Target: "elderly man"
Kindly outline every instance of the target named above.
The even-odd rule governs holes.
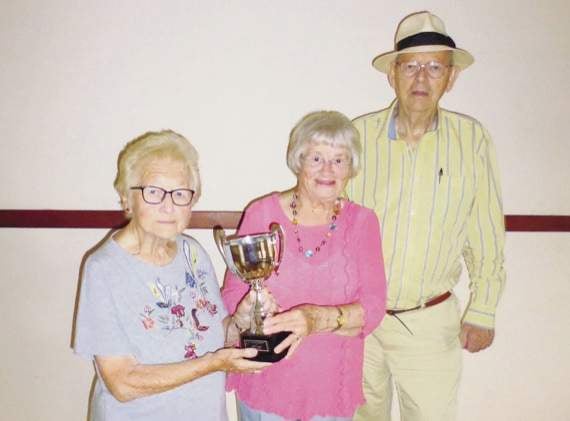
[[[494,149],[489,135],[479,122],[470,117],[439,108],[439,101],[445,92],[450,91],[460,72],[474,61],[467,51],[457,48],[438,17],[427,11],[408,15],[397,28],[395,50],[376,57],[373,64],[376,69],[387,74],[390,85],[395,91],[396,99],[389,108],[357,118],[354,122],[363,139],[363,170],[346,189],[351,199],[375,210],[381,222],[385,264],[388,284],[387,318],[366,340],[364,387],[367,403],[359,409],[355,420],[390,420],[393,383],[398,392],[402,420],[452,420],[456,418],[457,397],[462,361],[461,347],[473,353],[489,347],[494,339],[495,310],[504,285],[505,275],[503,267],[504,221]],[[462,255],[469,272],[471,297],[462,317],[453,290],[460,277]]]

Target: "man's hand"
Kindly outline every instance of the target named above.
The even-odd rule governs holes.
[[[483,350],[492,344],[494,337],[494,329],[487,329],[468,324],[463,324],[461,329],[460,336],[459,336],[462,347],[472,353]]]

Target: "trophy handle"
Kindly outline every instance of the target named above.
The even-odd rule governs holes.
[[[226,254],[223,246],[226,241],[226,236],[223,228],[218,226],[214,228],[214,239],[217,247],[225,262],[227,266],[233,273],[237,274],[233,264]]]
[[[282,259],[283,253],[283,249],[285,244],[284,239],[284,232],[282,226],[279,224],[274,222],[270,224],[270,229],[272,234],[273,234],[277,233],[279,237],[279,242],[278,257],[276,261],[274,269],[275,273],[277,273]]]

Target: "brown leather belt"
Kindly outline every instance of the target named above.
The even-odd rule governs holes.
[[[407,309],[387,309],[386,312],[389,315],[393,315],[402,313],[416,310],[429,307],[439,304],[447,299],[451,296],[451,292],[449,290],[443,294],[435,297],[431,299],[422,305],[419,305],[415,307]]]

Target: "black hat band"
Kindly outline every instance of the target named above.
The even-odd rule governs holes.
[[[456,48],[456,45],[452,38],[446,35],[440,33],[434,32],[421,32],[416,34],[412,35],[401,40],[396,44],[396,51],[398,51],[412,47],[418,46],[429,45],[444,45],[452,48]]]

